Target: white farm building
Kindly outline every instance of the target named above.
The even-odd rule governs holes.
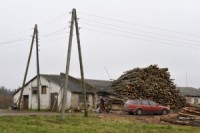
[[[41,74],[40,77],[40,85],[39,89],[40,101],[40,109],[54,110],[57,111],[61,109],[61,104],[63,92],[63,84],[65,75],[64,74],[56,75],[47,75]],[[20,105],[22,109],[38,109],[38,102],[37,75],[30,80],[30,81],[25,84],[24,89],[22,96],[22,100]],[[81,107],[83,104],[84,99],[83,96],[83,91],[80,85],[80,80],[75,78],[71,76],[69,76],[68,80],[67,101],[67,108],[71,108],[69,107],[76,108]],[[85,82],[86,93],[86,97],[87,103],[91,106],[95,104],[96,98],[95,88],[90,85],[86,83]],[[21,91],[20,87],[13,95],[13,102],[17,104],[18,104]]]

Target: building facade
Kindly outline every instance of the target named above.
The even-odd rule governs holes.
[[[40,109],[55,110],[57,111],[61,109],[62,100],[63,92],[64,75],[60,74],[62,75],[40,75],[40,82],[39,91],[38,93],[37,82],[37,76],[36,76],[30,80],[30,81],[25,84],[24,89],[22,96],[22,100],[20,105],[22,109],[38,109],[38,94],[39,92],[40,102]],[[79,108],[83,106],[84,97],[83,96],[83,91],[80,85],[81,81],[71,76],[69,76],[68,83],[67,98],[66,103],[67,101],[67,107],[65,108]],[[95,88],[86,83],[85,85],[86,87],[86,94],[87,92],[86,99],[88,104],[92,106],[95,102]],[[18,104],[21,91],[21,88],[14,93],[13,98],[13,102],[17,104]]]

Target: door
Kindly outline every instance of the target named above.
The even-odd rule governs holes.
[[[155,102],[150,100],[149,103],[151,107],[151,112],[152,114],[157,113],[161,112],[160,111],[158,107],[158,104]]]
[[[29,96],[27,95],[23,95],[23,109],[30,109],[28,108],[29,102]]]
[[[51,110],[53,111],[57,111],[58,109],[58,93],[51,93]]]
[[[141,105],[144,113],[151,113],[151,106],[150,106],[148,101],[146,100],[142,100],[142,105]]]

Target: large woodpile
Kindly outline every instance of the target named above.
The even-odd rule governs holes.
[[[186,102],[186,99],[182,96],[180,94],[179,90],[177,90],[172,79],[170,79],[170,73],[169,73],[167,68],[160,68],[156,65],[150,65],[149,67],[145,68],[137,68],[127,71],[117,79],[118,80],[113,81],[111,86],[114,90],[114,94],[131,99],[150,99],[155,101],[160,104],[168,106],[172,109],[179,109],[185,106]]]
[[[161,117],[160,120],[163,121],[176,124],[184,125],[199,126],[200,126],[200,107],[194,106],[187,106],[189,107],[185,107],[180,111],[176,114],[168,115]]]

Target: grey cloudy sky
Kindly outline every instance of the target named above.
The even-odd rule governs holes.
[[[200,87],[200,25],[200,0],[108,0],[30,0],[1,0],[0,5],[0,84],[10,88],[16,88],[21,86],[29,51],[34,24],[38,24],[39,32],[40,56],[40,65],[41,73],[48,74],[58,74],[65,71],[66,60],[67,52],[68,36],[70,16],[69,12],[74,8],[76,8],[79,21],[83,59],[86,78],[95,79],[101,79],[108,80],[110,79],[105,69],[106,69],[112,79],[118,78],[124,71],[138,67],[146,67],[152,64],[158,64],[159,67],[168,67],[172,77],[178,86],[185,86]],[[71,76],[80,77],[78,58],[75,36],[74,35],[70,73]],[[34,50],[27,79],[29,79],[36,75],[35,50]],[[186,81],[186,72],[187,74],[187,82]]]

